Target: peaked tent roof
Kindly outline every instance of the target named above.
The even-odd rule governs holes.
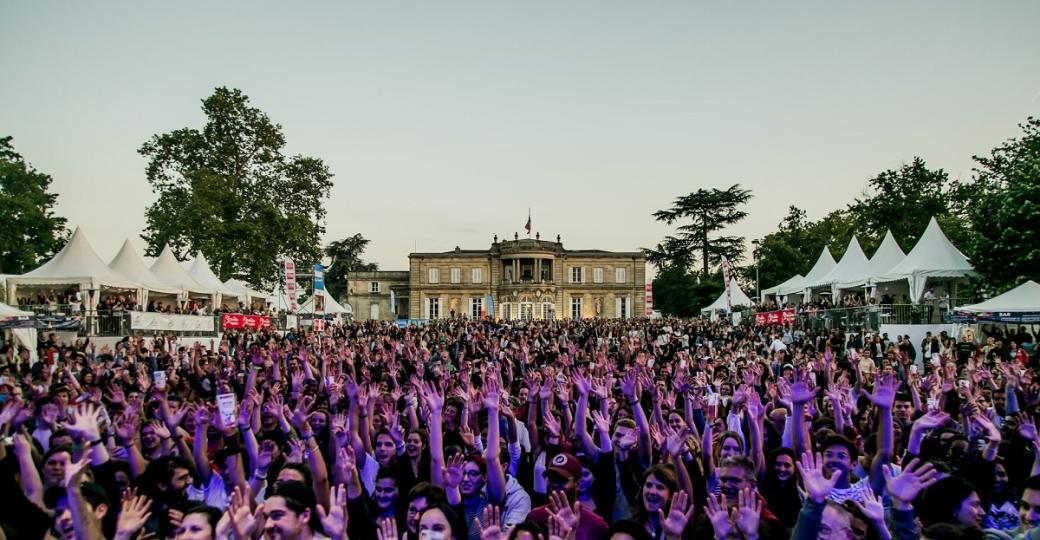
[[[803,291],[804,289],[805,278],[801,274],[797,274],[780,284],[762,291],[762,295],[777,295],[782,296]]]
[[[172,286],[187,291],[199,293],[212,294],[216,291],[195,281],[181,265],[177,260],[170,247],[166,245],[150,269],[160,281],[162,283],[168,286]]]
[[[269,293],[262,293],[251,288],[250,285],[240,280],[231,278],[224,282],[224,285],[229,289],[236,292],[240,297],[244,295],[250,298],[263,299],[267,299],[273,296]]]
[[[956,311],[972,312],[976,313],[983,312],[1040,312],[1040,283],[1030,280],[1002,294],[980,303],[959,307]]]
[[[805,284],[807,288],[812,288],[832,285],[832,290],[834,289],[833,285],[863,272],[869,262],[861,247],[856,236],[852,235],[846,250],[841,259],[827,274],[814,281],[807,280]]]
[[[290,311],[290,307],[291,303],[285,290],[280,290],[277,285],[276,287],[272,292],[267,295],[267,302],[273,309]],[[297,307],[299,308],[299,303],[297,299]]]
[[[741,289],[735,278],[730,278],[731,300],[731,306],[748,306],[752,305],[752,301]],[[726,292],[724,290],[715,302],[706,307],[702,308],[700,312],[705,312],[721,310],[727,310]]]
[[[324,290],[315,293],[318,294],[322,294],[325,298],[325,314],[333,314],[352,313],[352,310],[346,308],[335,301],[335,299]],[[314,294],[304,303],[300,306],[299,313],[313,313]]]
[[[836,263],[827,246],[824,247],[816,262],[805,276],[804,281],[806,291],[811,284],[827,275],[836,265]]]
[[[49,285],[89,283],[93,286],[104,286],[129,289],[139,289],[142,285],[120,274],[108,267],[93,249],[81,228],[77,227],[69,241],[50,261],[25,274],[8,278],[9,285]]]
[[[178,294],[180,289],[166,285],[162,285],[160,281],[148,268],[146,264],[127,238],[119,251],[108,266],[121,275],[138,283],[148,290],[160,293]]]
[[[911,299],[915,301],[921,297],[928,277],[938,277],[953,278],[974,275],[974,271],[967,259],[949,240],[942,231],[934,217],[932,217],[918,242],[903,260],[882,275],[874,276],[873,282],[896,281],[906,279],[910,282]]]
[[[836,285],[842,289],[847,289],[872,284],[874,277],[886,273],[903,260],[906,256],[889,230],[887,230],[882,242],[867,264],[863,272],[839,281]]]
[[[188,272],[192,279],[201,285],[229,297],[237,297],[239,293],[229,288],[214,274],[207,261],[203,253],[199,251],[193,261]]]
[[[4,303],[0,303],[0,319],[15,317],[26,317],[33,316],[35,313],[28,311],[24,311]]]

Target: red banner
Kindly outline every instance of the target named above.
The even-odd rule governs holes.
[[[257,330],[269,328],[271,324],[270,317],[250,315],[224,313],[221,317],[221,324],[224,329],[240,329]]]
[[[755,323],[757,326],[761,326],[777,324],[784,324],[793,323],[795,320],[795,310],[791,309],[783,310],[755,313]]]

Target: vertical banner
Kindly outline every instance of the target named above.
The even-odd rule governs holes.
[[[652,283],[648,283],[645,287],[645,315],[649,317],[653,315],[653,300]]]
[[[486,298],[486,313],[493,319],[495,318],[494,313],[495,315],[493,296],[489,293]]]
[[[284,262],[285,287],[289,304],[288,308],[291,313],[297,313],[297,295],[296,280],[295,265],[291,258],[286,258]]]
[[[732,311],[732,295],[730,279],[730,265],[728,259],[724,255],[722,258],[722,263],[723,275],[725,283],[725,290],[727,311]]]
[[[319,317],[324,315],[325,309],[324,267],[320,264],[313,265],[313,292],[314,296],[313,309],[313,314]]]
[[[395,321],[397,317],[396,314],[396,297],[395,293],[391,288],[390,293],[390,299],[389,299],[391,315]]]

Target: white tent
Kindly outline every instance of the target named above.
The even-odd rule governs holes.
[[[741,289],[735,278],[730,279],[731,306],[748,306],[752,305],[752,301]],[[708,312],[714,312],[720,310],[724,310],[729,311],[727,304],[726,291],[724,290],[717,300],[708,306],[701,309],[701,313]]]
[[[1030,280],[1002,294],[980,303],[959,307],[956,311],[979,313],[1009,312],[1007,313],[1040,312],[1040,283]]]
[[[164,285],[181,289],[188,292],[201,294],[209,296],[215,294],[216,290],[198,283],[193,279],[177,260],[170,247],[166,245],[152,266],[151,271]]]
[[[271,293],[267,295],[267,302],[270,307],[277,310],[291,311],[290,307],[291,305],[287,292],[276,286],[276,287]],[[297,298],[297,311],[299,311],[299,303]]]
[[[763,290],[762,292],[763,296],[771,295],[780,296],[784,296],[788,294],[797,293],[804,290],[804,276],[797,274],[780,284]]]
[[[29,317],[34,315],[34,312],[21,310],[4,303],[0,303],[0,320],[15,317]]]
[[[838,289],[849,289],[861,286],[869,286],[873,284],[872,279],[876,276],[885,274],[898,264],[905,258],[905,255],[889,229],[885,235],[881,244],[868,262],[864,270],[857,274],[849,276],[836,283]]]
[[[146,264],[127,238],[119,251],[111,261],[108,266],[124,277],[136,282],[149,291],[166,294],[179,295],[181,291],[177,288],[161,284],[160,280],[149,270]]]
[[[195,281],[201,285],[209,289],[217,292],[226,298],[237,298],[239,293],[229,288],[214,274],[203,253],[199,250],[188,271],[189,276]]]
[[[859,243],[857,237],[853,235],[840,261],[825,275],[814,281],[806,281],[806,288],[830,287],[833,296],[839,295],[839,288],[836,284],[862,273],[868,264],[868,260]]]
[[[25,347],[29,352],[30,357],[29,362],[32,366],[38,359],[37,354],[38,334],[37,329],[32,327],[19,327],[5,330],[9,332],[13,342]],[[21,310],[0,302],[0,320],[19,317],[30,317],[34,315],[33,312]]]
[[[904,279],[908,281],[911,300],[916,303],[924,293],[928,278],[961,278],[974,275],[974,271],[967,259],[946,237],[933,216],[920,239],[914,247],[901,262],[882,275],[876,276],[872,281],[876,283],[881,282],[899,281]]]
[[[244,298],[246,303],[249,303],[252,299],[266,300],[272,296],[267,293],[262,293],[253,289],[245,282],[233,278],[224,282],[225,286],[232,291],[235,291],[240,299]]]
[[[811,284],[817,281],[828,274],[836,265],[836,263],[827,246],[824,247],[816,262],[811,269],[805,276],[803,295],[803,300],[808,302],[811,298]]]
[[[324,290],[314,293],[323,295],[325,298],[324,303],[325,301],[324,314],[342,314],[351,313],[352,310],[344,307],[334,300],[335,299]],[[310,314],[314,312],[314,295],[311,295],[301,306],[298,313],[303,313]]]
[[[99,289],[103,287],[132,290],[140,289],[141,285],[109,268],[93,249],[81,228],[77,227],[66,246],[48,262],[29,272],[20,276],[12,276],[7,279],[8,300],[12,302],[17,298],[17,290],[19,286],[50,285],[78,286],[81,291],[89,289]]]

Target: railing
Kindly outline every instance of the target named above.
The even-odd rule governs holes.
[[[819,330],[834,328],[840,326],[844,328],[864,328],[870,331],[877,332],[882,324],[936,324],[947,322],[952,314],[952,310],[941,308],[936,305],[926,304],[891,304],[829,309],[813,311],[804,311],[797,314],[796,319],[798,323],[810,329]]]
[[[83,305],[78,304],[19,304],[17,308],[26,311],[30,311],[37,315],[50,315],[54,316],[61,315],[72,316],[83,315]]]

